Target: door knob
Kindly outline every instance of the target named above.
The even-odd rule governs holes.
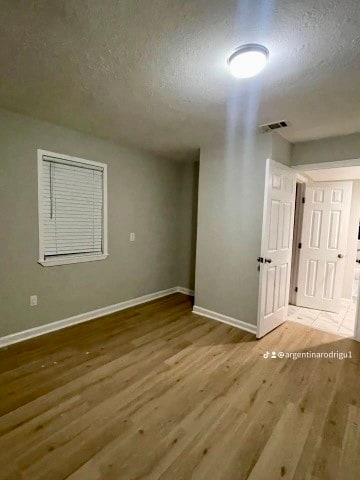
[[[267,258],[265,258],[265,263],[272,263],[272,260]]]
[[[341,259],[345,256],[342,254],[338,254],[338,258]]]

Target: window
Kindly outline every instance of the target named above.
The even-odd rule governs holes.
[[[39,233],[39,263],[45,266],[49,266],[105,259],[108,255],[107,248],[107,168],[105,164],[45,151],[38,150]]]

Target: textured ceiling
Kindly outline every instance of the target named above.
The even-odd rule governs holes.
[[[127,143],[174,158],[190,155],[200,146],[221,136],[235,124],[242,130],[254,122],[261,124],[286,118],[291,126],[280,133],[291,142],[360,131],[360,0],[176,0],[64,0],[60,1],[36,0],[0,0],[0,106],[115,141]],[[257,79],[237,80],[230,77],[226,67],[226,57],[236,46],[250,42],[263,43],[270,51],[270,61],[265,71]]]

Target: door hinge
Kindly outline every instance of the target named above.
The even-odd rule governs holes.
[[[298,287],[295,287],[295,292],[298,292]]]
[[[302,248],[302,244],[301,241],[298,245],[298,248],[301,249]]]
[[[258,257],[257,260],[259,263],[264,263],[264,258],[262,257]]]
[[[302,197],[302,203],[305,204],[305,197]]]

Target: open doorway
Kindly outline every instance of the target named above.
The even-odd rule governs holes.
[[[288,312],[287,319],[314,328],[347,337],[355,336],[360,269],[360,238],[359,234],[360,206],[360,166],[349,166],[349,167],[327,168],[305,170],[297,177],[292,263]]]

